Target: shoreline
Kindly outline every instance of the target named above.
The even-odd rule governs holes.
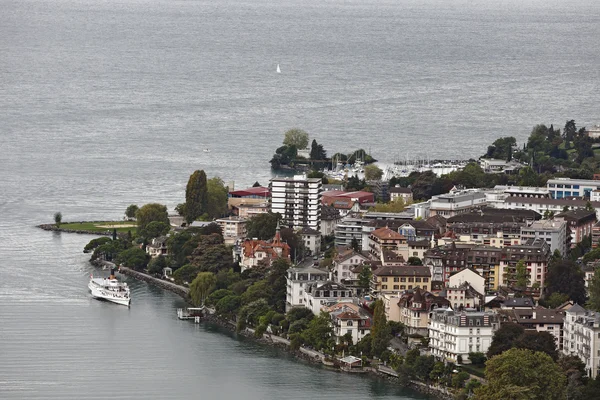
[[[321,365],[330,370],[339,372],[353,374],[338,368],[331,368],[325,362],[326,356],[322,353],[302,347],[298,350],[292,350],[288,339],[275,335],[264,333],[262,337],[256,337],[252,328],[246,328],[240,332],[236,332],[236,325],[233,321],[217,317],[209,314],[203,317],[202,321],[219,326],[262,344],[274,347],[290,354],[298,359],[309,363],[315,366]],[[149,283],[171,292],[179,296],[189,305],[188,296],[189,289],[183,286],[137,271],[124,267],[118,267],[113,263],[101,260],[97,260],[91,264],[98,267],[108,266],[109,267],[114,266],[121,273],[132,278]],[[407,387],[420,393],[441,400],[449,400],[453,399],[452,394],[444,388],[440,387],[436,387],[423,382],[411,380]],[[368,376],[375,379],[383,379],[392,382],[397,382],[399,378],[395,371],[389,368],[387,373],[375,367],[367,367],[359,374]]]
[[[98,235],[103,236],[111,236],[113,233],[111,229],[107,229],[107,231],[100,231],[80,230],[64,228],[57,227],[55,224],[41,224],[36,226],[36,227],[46,231],[60,232],[80,234]],[[105,221],[84,221],[92,223],[98,222],[99,223]]]

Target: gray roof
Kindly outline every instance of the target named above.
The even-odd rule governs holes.
[[[578,304],[576,304],[567,310],[567,312],[572,313],[585,313],[586,311],[586,309],[585,309]]]

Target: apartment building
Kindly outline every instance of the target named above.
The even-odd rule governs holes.
[[[456,363],[460,355],[463,363],[468,362],[468,354],[471,352],[479,352],[486,353],[492,341],[493,334],[498,328],[498,319],[496,314],[489,312],[463,311],[459,312],[448,309],[437,309],[432,312],[428,328],[429,344],[430,351],[432,355],[441,360],[445,360]]]
[[[246,219],[238,216],[232,216],[230,217],[218,219],[214,221],[220,226],[223,236],[225,243],[229,245],[234,244],[237,240],[246,238]]]
[[[596,213],[593,211],[585,209],[574,209],[576,210],[571,210],[557,214],[554,217],[564,219],[567,223],[571,238],[570,242],[572,247],[574,247],[584,239],[592,234],[592,229],[597,220]]]
[[[568,235],[568,229],[567,222],[563,219],[556,218],[549,220],[539,220],[525,226],[521,227],[521,242],[525,242],[530,239],[541,239],[546,241],[550,246],[550,250],[553,254],[557,249],[563,257],[567,254],[567,249],[570,248],[570,235]]]
[[[330,275],[329,271],[324,270],[312,267],[306,267],[302,268],[291,268],[287,271],[286,312],[288,312],[291,308],[300,306],[305,307],[305,300],[304,291],[307,286],[308,285],[315,282],[324,282],[330,279]]]
[[[590,192],[600,189],[600,180],[587,180],[581,179],[559,178],[556,178],[547,180],[547,187],[553,199],[560,199],[570,197],[590,198]]]
[[[600,313],[589,311],[576,304],[569,309],[565,313],[563,332],[563,345],[562,350],[565,355],[574,355],[580,358],[585,365],[589,377],[595,380],[600,370]]]
[[[519,261],[523,260],[526,266],[528,275],[528,287],[538,283],[542,289],[544,288],[548,265],[551,253],[549,244],[544,239],[537,239],[530,239],[526,242],[519,245],[507,247],[502,250],[499,268],[499,283],[505,286],[513,286],[516,282],[516,266]]]
[[[278,213],[282,216],[281,222],[283,226],[295,229],[300,229],[306,227],[320,231],[321,213],[321,203],[322,181],[320,178],[307,178],[306,175],[297,175],[292,178],[274,178],[270,180],[271,202],[271,212]]]
[[[382,266],[373,271],[371,286],[372,291],[378,293],[394,293],[398,294],[406,290],[415,289],[418,287],[425,291],[431,290],[431,276],[429,268],[424,266],[411,266],[403,264],[393,266]]]

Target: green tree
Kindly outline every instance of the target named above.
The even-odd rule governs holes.
[[[104,236],[99,238],[93,239],[85,246],[83,251],[84,253],[88,253],[93,251],[98,247],[104,244],[112,242],[111,238]]]
[[[558,307],[562,304],[569,300],[569,295],[558,292],[553,292],[552,294],[545,299],[544,300],[544,305],[549,308],[556,308]]]
[[[567,294],[569,298],[579,304],[584,304],[586,299],[585,280],[585,275],[580,266],[574,261],[566,259],[553,259],[548,266],[548,271],[546,281],[546,293],[550,295],[557,292]]]
[[[117,263],[129,268],[133,269],[137,271],[141,271],[145,269],[148,264],[150,257],[146,252],[138,247],[132,247],[119,253],[117,257]]]
[[[414,257],[414,256],[408,258],[408,264],[410,265],[419,266],[423,265],[422,262],[422,260],[418,257]]]
[[[468,356],[471,363],[478,366],[482,366],[485,364],[486,358],[485,354],[480,352],[470,352]]]
[[[203,170],[196,170],[189,178],[186,188],[186,201],[184,209],[185,213],[185,218],[188,224],[190,224],[206,212],[207,208],[208,198],[207,177]]]
[[[283,142],[284,145],[288,146],[292,146],[298,149],[306,149],[309,141],[309,137],[308,133],[302,130],[297,128],[293,128],[285,132],[285,136]]]
[[[504,400],[508,399],[521,400],[539,399],[556,400],[564,400],[566,393],[566,377],[551,357],[544,353],[521,349],[511,349],[487,361],[485,375],[487,380],[486,384],[475,390],[475,398],[479,400]]]
[[[174,280],[178,283],[188,283],[192,281],[196,277],[199,272],[199,268],[196,266],[191,264],[187,264],[174,271],[173,276]]]
[[[381,357],[384,352],[386,351],[391,339],[391,329],[387,323],[384,305],[382,300],[377,300],[374,307],[373,324],[371,331],[372,343],[372,354],[376,357]]]
[[[279,220],[280,216],[278,213],[262,213],[255,216],[247,220],[246,227],[247,232],[246,236],[249,238],[256,238],[260,240],[268,240],[273,238],[276,232],[277,221]]]
[[[516,276],[515,274],[516,282],[516,287],[521,288],[525,288],[528,286],[529,280],[528,273],[527,269],[523,260],[519,260],[516,265]]]
[[[400,197],[386,203],[377,203],[372,209],[373,211],[380,212],[387,212],[396,213],[404,211],[406,208],[406,204],[402,198]]]
[[[251,186],[254,187],[261,187],[262,185],[257,181]]]
[[[359,252],[360,250],[360,246],[358,241],[355,236],[354,238],[353,236],[351,243],[351,247],[354,251]]]
[[[593,276],[589,284],[589,299],[587,305],[591,310],[600,312],[600,268],[596,268],[594,272]]]
[[[506,323],[501,325],[499,329],[494,333],[490,346],[487,353],[487,357],[490,358],[503,352],[513,347],[513,342],[524,333],[524,328],[514,323]]]
[[[132,204],[128,206],[125,212],[125,216],[129,219],[134,219],[139,208],[136,204]]]
[[[227,246],[223,244],[223,237],[217,234],[207,235],[201,236],[198,242],[198,245],[189,258],[191,264],[197,267],[199,271],[207,271],[215,274],[222,270],[228,270],[232,268],[233,260],[231,251]]]
[[[214,177],[207,181],[207,203],[206,212],[211,219],[221,217],[227,213],[228,190],[222,179],[218,177]]]
[[[194,305],[199,306],[203,305],[206,298],[214,288],[216,283],[216,276],[211,272],[200,272],[195,278],[190,285],[189,290],[189,295],[191,300]]]
[[[170,231],[170,224],[166,223],[162,221],[151,221],[146,227],[144,232],[146,239],[150,239],[165,235]]]
[[[138,233],[141,237],[145,238],[149,237],[150,232],[147,232],[146,230],[149,224],[153,222],[162,222],[169,225],[168,215],[166,206],[159,204],[155,203],[151,203],[143,206],[137,211],[136,216],[138,228]]]
[[[215,310],[218,315],[223,316],[230,317],[236,313],[240,307],[241,303],[241,299],[240,296],[234,295],[227,295],[218,301],[215,306]]]
[[[167,265],[168,267],[167,258],[162,255],[157,256],[159,257],[152,258],[148,264],[148,273],[153,274],[162,274],[163,269],[167,267]]]
[[[60,212],[56,212],[54,215],[54,219],[56,227],[59,228],[62,222],[62,213]]]
[[[369,181],[370,180],[379,180],[383,177],[383,172],[380,168],[373,164],[369,164],[364,167],[364,172],[365,180]]]
[[[318,350],[329,349],[336,343],[333,339],[333,327],[330,322],[330,318],[329,314],[325,312],[321,312],[318,316],[314,317],[309,323],[307,328],[303,331],[301,335],[303,342]]]
[[[558,352],[556,348],[555,340],[553,335],[547,332],[526,331],[513,342],[513,348],[527,349],[529,350],[543,352],[549,355],[555,362],[558,358]]]
[[[370,287],[372,276],[372,271],[370,266],[368,265],[363,265],[361,270],[358,276],[358,286],[362,289],[367,291]]]

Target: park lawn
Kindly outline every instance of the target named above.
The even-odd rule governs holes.
[[[61,223],[60,227],[64,229],[79,230],[91,231],[96,232],[104,232],[108,231],[112,232],[114,228],[119,232],[126,232],[131,230],[132,234],[136,232],[137,226],[135,221],[111,221],[91,222],[87,222],[84,221],[80,222],[73,222]]]

